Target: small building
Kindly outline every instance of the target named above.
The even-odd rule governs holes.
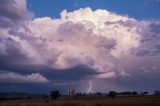
[[[75,89],[73,88],[68,88],[68,94],[71,98],[72,97],[75,95]]]

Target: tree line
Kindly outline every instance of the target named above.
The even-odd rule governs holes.
[[[117,96],[141,96],[148,95],[148,91],[140,92],[139,93],[136,91],[129,91],[123,92],[109,91],[109,92],[105,94],[100,92],[92,93],[83,93],[79,92],[81,93],[77,93],[73,94],[72,92],[72,95],[69,94],[65,96],[73,97],[84,96],[105,96],[109,97],[114,98]],[[59,91],[60,90],[53,90],[55,91],[51,91],[50,94],[50,98],[53,100],[57,100],[58,97],[62,96]],[[157,90],[153,92],[155,93],[151,95],[160,96],[160,91]]]
[[[0,92],[0,100],[8,100],[23,99],[37,99],[35,98],[44,99],[49,99],[49,98],[53,100],[57,100],[60,97],[65,97],[69,99],[70,99],[83,96],[103,96],[111,98],[119,97],[132,96],[140,96],[149,95],[147,91],[142,92],[132,91],[118,92],[114,91],[110,91],[107,93],[103,93],[99,92],[93,93],[89,92],[91,93],[81,93],[83,92],[76,93],[74,89],[70,89],[69,88],[68,93],[67,95],[62,95],[59,90],[55,90],[51,91],[49,95],[45,94],[31,94],[16,92],[18,93],[8,92],[9,93]],[[160,96],[160,90],[155,90],[153,94],[152,95],[156,96]]]

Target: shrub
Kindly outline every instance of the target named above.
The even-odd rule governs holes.
[[[116,92],[114,91],[110,91],[108,95],[110,97],[115,98],[116,96]]]
[[[54,99],[55,101],[60,95],[60,94],[58,90],[54,90],[56,91],[51,91],[50,95],[52,100]]]

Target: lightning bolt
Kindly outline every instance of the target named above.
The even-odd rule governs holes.
[[[91,92],[92,88],[92,81],[90,79],[89,84],[88,92]]]

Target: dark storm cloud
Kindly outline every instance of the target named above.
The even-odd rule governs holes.
[[[25,54],[26,53],[22,53],[22,48],[20,42],[16,41],[13,37],[13,34],[10,32],[13,30],[19,34],[16,35],[20,35],[17,31],[18,27],[20,27],[20,23],[22,23],[31,16],[31,11],[30,13],[26,7],[26,1],[24,0],[19,1],[17,0],[1,0],[0,3],[0,49],[0,68],[2,69],[6,67],[10,68],[15,67],[19,64],[21,65],[26,63],[30,61],[29,60]],[[9,29],[6,29],[7,28]]]
[[[0,67],[1,69],[5,68],[9,68],[16,67],[16,65],[21,65],[26,63],[29,62],[27,58],[24,54],[21,53],[21,48],[20,44],[9,38],[2,38],[4,39],[0,39],[2,44],[6,45],[5,46],[4,48],[5,48],[4,52],[1,52],[0,55]]]
[[[115,82],[120,86],[122,86],[126,88],[131,90],[135,90],[137,89],[138,91],[142,91],[146,90],[153,91],[160,88],[160,84],[156,81],[160,80],[159,73],[160,72],[150,72],[152,73],[137,74],[132,74],[132,77],[125,77],[127,78],[120,77],[115,79]]]
[[[75,66],[75,67],[67,69],[61,70],[55,70],[53,69],[49,71],[46,73],[44,71],[44,75],[49,76],[47,77],[53,80],[53,81],[56,80],[61,80],[68,81],[66,80],[73,81],[82,80],[87,79],[92,76],[98,74],[98,72],[94,71],[95,70],[89,68],[85,66]]]
[[[87,79],[93,76],[93,75],[97,75],[99,73],[97,72],[92,69],[88,68],[85,66],[76,66],[72,68],[68,69],[61,70],[53,69],[53,68],[41,65],[23,64],[14,64],[0,63],[1,64],[0,68],[7,72],[9,71],[7,70],[11,70],[12,72],[24,74],[28,74],[40,72],[43,75],[47,76],[48,79],[54,82],[55,81],[73,81],[71,80],[75,81],[85,79]]]
[[[38,93],[40,94],[45,93],[43,94],[49,93],[47,92],[54,90],[52,89],[57,89],[57,88],[52,86],[48,84],[36,84],[34,83],[30,84],[32,83],[24,84],[13,84],[9,83],[11,84],[0,84],[0,91],[3,92],[20,92],[31,93],[35,93],[33,94]],[[63,90],[60,86],[61,89],[58,90],[64,91]]]

